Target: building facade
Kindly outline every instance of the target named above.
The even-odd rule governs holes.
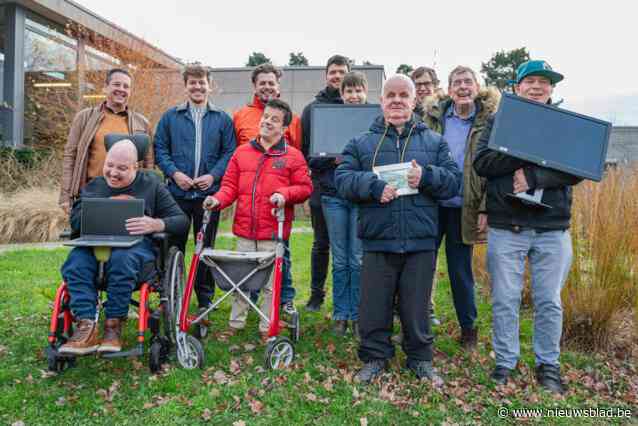
[[[155,92],[181,93],[183,88],[179,87],[179,72],[184,65],[178,60],[70,0],[30,0],[0,1],[0,96],[1,134],[0,145],[16,147],[42,144],[61,143],[73,114],[80,108],[100,102],[104,97],[102,92],[106,70],[115,67],[122,67],[133,71],[135,85],[150,85]],[[153,83],[136,76],[134,71],[147,72],[153,70]],[[172,82],[165,87],[158,87],[166,81]]]

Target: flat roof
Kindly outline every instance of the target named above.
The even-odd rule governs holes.
[[[325,70],[325,66],[279,66],[277,67],[285,71],[292,70]],[[244,71],[255,68],[251,66],[246,66],[244,67],[217,67],[211,68],[212,72]],[[362,70],[381,70],[385,73],[383,65],[353,65],[351,69]]]
[[[178,69],[183,67],[183,62],[131,33],[84,7],[70,0],[0,0],[0,4],[16,3],[27,9],[45,17],[58,24],[65,25],[70,21],[76,23],[101,36],[111,40],[123,46],[143,53],[150,59],[158,64],[167,68]]]

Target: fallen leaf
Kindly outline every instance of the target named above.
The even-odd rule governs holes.
[[[212,416],[212,413],[210,409],[206,408],[203,411],[202,416],[201,416],[204,421],[208,421],[211,420]]]
[[[230,345],[228,349],[230,353],[237,352],[241,349],[240,348],[238,345]]]
[[[245,345],[244,343],[244,350],[248,352],[254,351],[256,349],[256,345],[250,343],[246,343]]]
[[[310,375],[307,371],[304,375],[304,377],[303,381],[305,384],[309,384],[312,380]]]
[[[241,372],[241,366],[237,360],[233,359],[232,359],[229,366],[230,370],[231,373],[236,375],[237,374]]]
[[[149,409],[154,407],[155,405],[155,404],[151,402],[148,402],[143,404],[143,409]]]
[[[305,396],[308,401],[316,402],[317,401],[317,397],[316,395],[312,393],[309,393],[305,395]]]
[[[246,426],[246,423],[242,420],[240,420],[235,422],[234,421],[233,426]]]
[[[362,417],[361,419],[360,417],[360,426],[366,426],[368,425],[368,421],[366,417]]]
[[[260,414],[263,409],[264,405],[263,403],[257,400],[251,400],[249,403],[251,411],[255,414]]]
[[[17,421],[11,424],[13,425],[10,426],[25,426],[25,423],[22,421]]]
[[[64,397],[60,397],[56,400],[55,404],[58,406],[63,406],[66,402],[65,398]]]
[[[0,358],[8,353],[8,348],[6,346],[0,345]]]
[[[336,347],[331,341],[326,347],[327,351],[330,353],[334,353],[336,349]]]
[[[216,398],[220,396],[221,394],[220,390],[215,388],[213,389],[211,389],[211,391],[209,393],[210,396]]]
[[[218,384],[224,384],[228,382],[228,378],[225,372],[221,370],[218,370],[214,373],[213,378]]]

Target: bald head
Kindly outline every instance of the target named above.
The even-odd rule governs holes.
[[[104,163],[103,174],[108,185],[113,188],[122,188],[130,185],[136,177],[138,152],[132,141],[125,139],[114,144],[108,152]]]

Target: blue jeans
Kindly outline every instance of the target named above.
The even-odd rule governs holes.
[[[291,252],[289,249],[289,240],[285,240],[284,243],[286,248],[284,256],[283,273],[280,299],[280,303],[283,304],[294,300],[296,293],[292,283],[291,262]],[[256,303],[258,300],[260,291],[257,290],[250,293],[251,302]]]
[[[524,230],[518,233],[507,230],[490,228],[488,234],[488,268],[492,285],[493,325],[493,346],[496,356],[496,365],[514,369],[520,355],[519,332],[519,311],[524,280],[525,259],[529,259],[534,310],[534,322],[533,343],[536,365],[545,364],[558,366],[559,362],[562,319],[561,291],[569,272],[572,259],[572,245],[569,231],[559,231],[539,232],[532,230]]]
[[[444,236],[445,238],[445,248],[448,273],[450,280],[453,301],[459,324],[462,329],[472,329],[477,316],[474,291],[474,280],[472,268],[472,258],[473,246],[464,244],[462,236],[462,221],[461,208],[452,208],[439,206],[439,231],[436,243],[437,255]],[[436,270],[436,256],[433,268]]]
[[[107,302],[105,306],[105,314],[107,319],[127,317],[131,295],[137,284],[143,281],[144,265],[155,260],[155,251],[150,238],[144,238],[141,242],[129,248],[113,248],[109,259],[105,264],[105,275],[107,279]],[[98,294],[96,286],[96,281],[98,274],[98,263],[91,248],[83,247],[75,247],[70,253],[61,270],[62,275],[67,284],[70,295],[70,308],[76,318],[95,320]]]
[[[321,198],[324,215],[327,225],[332,255],[333,301],[333,320],[358,320],[359,316],[360,286],[360,281],[362,257],[362,249],[361,242],[357,235],[358,206],[341,198],[323,195]]]

